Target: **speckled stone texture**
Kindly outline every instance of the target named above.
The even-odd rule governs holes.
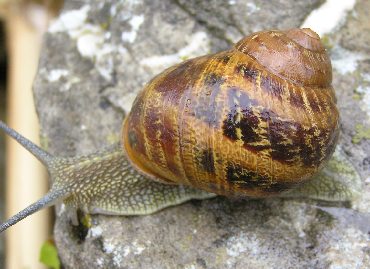
[[[326,203],[310,200],[285,199],[281,198],[245,201],[220,197],[202,201],[193,201],[146,216],[115,216],[91,215],[91,228],[83,226],[73,227],[63,211],[58,214],[55,227],[55,238],[64,268],[370,268],[370,171],[370,98],[369,77],[370,64],[369,1],[358,1],[354,8],[334,31],[323,38],[333,62],[334,80],[342,120],[340,146],[358,168],[364,179],[364,191],[360,200],[349,203]],[[51,25],[49,32],[45,35],[39,69],[34,86],[36,105],[41,125],[41,133],[45,147],[53,154],[61,156],[72,156],[84,153],[111,143],[119,138],[122,122],[137,91],[152,77],[165,68],[187,58],[228,49],[241,37],[255,31],[267,29],[283,29],[299,27],[309,13],[323,2],[319,0],[297,1],[221,1],[158,0],[150,1],[87,0],[83,1],[67,1],[61,17]]]

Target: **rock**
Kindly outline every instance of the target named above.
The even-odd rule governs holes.
[[[370,194],[369,186],[370,144],[366,136],[370,126],[369,51],[370,35],[362,33],[368,31],[369,2],[360,0],[336,29],[323,38],[333,61],[335,86],[342,118],[340,146],[358,168],[365,180],[363,197],[351,203],[326,203],[310,200],[284,199],[238,200],[222,197],[201,201],[193,201],[146,216],[119,216],[91,215],[91,227],[72,225],[62,210],[57,217],[54,233],[61,260],[66,268],[316,268],[366,268],[370,266],[369,220]],[[167,1],[118,1],[114,0],[86,1],[67,1],[60,17],[53,23],[45,36],[39,68],[34,87],[35,98],[44,145],[52,154],[60,156],[75,156],[101,147],[119,139],[122,122],[138,90],[152,77],[167,67],[184,59],[227,49],[245,34],[264,29],[283,29],[299,27],[312,10],[320,6],[325,1],[263,1],[262,4],[238,1]]]

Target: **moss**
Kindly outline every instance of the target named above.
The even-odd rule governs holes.
[[[88,228],[91,228],[91,216],[90,214],[86,214],[81,220],[81,223]]]
[[[106,23],[104,23],[101,25],[102,29],[107,30],[109,25],[108,25],[107,21]]]
[[[355,128],[356,128],[356,131],[357,135],[352,139],[353,143],[358,144],[360,139],[370,139],[370,129],[366,129],[362,124],[357,124]]]
[[[329,49],[333,49],[333,45],[329,42],[328,34],[327,36],[326,34],[322,36],[321,39],[322,42],[325,48]]]

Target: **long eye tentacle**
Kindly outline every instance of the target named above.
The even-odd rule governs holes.
[[[4,223],[0,225],[0,233],[30,215],[44,208],[54,205],[59,202],[64,200],[71,195],[67,188],[51,188],[47,194],[37,201],[31,205],[21,211],[9,219]],[[64,158],[55,157],[44,150],[29,140],[24,137],[14,130],[6,125],[4,122],[0,121],[0,128],[6,132],[10,136],[18,142],[41,162],[45,166],[51,176],[55,171],[55,165]]]
[[[36,202],[32,204],[12,217],[2,224],[0,226],[0,233],[2,232],[11,226],[14,225],[23,219],[44,208],[54,205],[59,202],[62,201],[69,196],[69,194],[65,192],[61,191],[59,192],[55,192],[51,189],[47,194]]]
[[[0,128],[4,130],[7,134],[13,138],[18,142],[25,148],[41,162],[49,169],[50,162],[51,162],[56,158],[32,142],[27,139],[11,128],[7,126],[4,122],[0,121]]]

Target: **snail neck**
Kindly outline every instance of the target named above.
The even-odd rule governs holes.
[[[125,158],[120,145],[119,141],[106,147],[84,155],[68,158],[58,158],[50,164],[49,169],[53,183],[52,188],[59,189],[68,189],[68,191],[71,195],[71,199],[67,199],[67,203],[73,203],[78,201],[79,205],[75,204],[77,206],[89,203],[89,197],[96,194],[115,177],[117,173],[122,173],[127,172],[134,173],[132,168],[128,163]]]
[[[84,155],[67,158],[61,158],[55,157],[53,161],[49,162],[47,168],[51,177],[52,185],[50,192],[63,193],[64,198],[62,200],[69,217],[74,225],[78,225],[77,213],[77,209],[81,209],[87,213],[91,212],[91,206],[96,204],[97,201],[108,201],[109,199],[103,196],[109,196],[111,184],[115,182],[114,178],[120,175],[119,178],[125,177],[125,172],[130,174],[137,173],[133,169],[127,162],[121,149],[120,142],[117,142],[106,147]]]

